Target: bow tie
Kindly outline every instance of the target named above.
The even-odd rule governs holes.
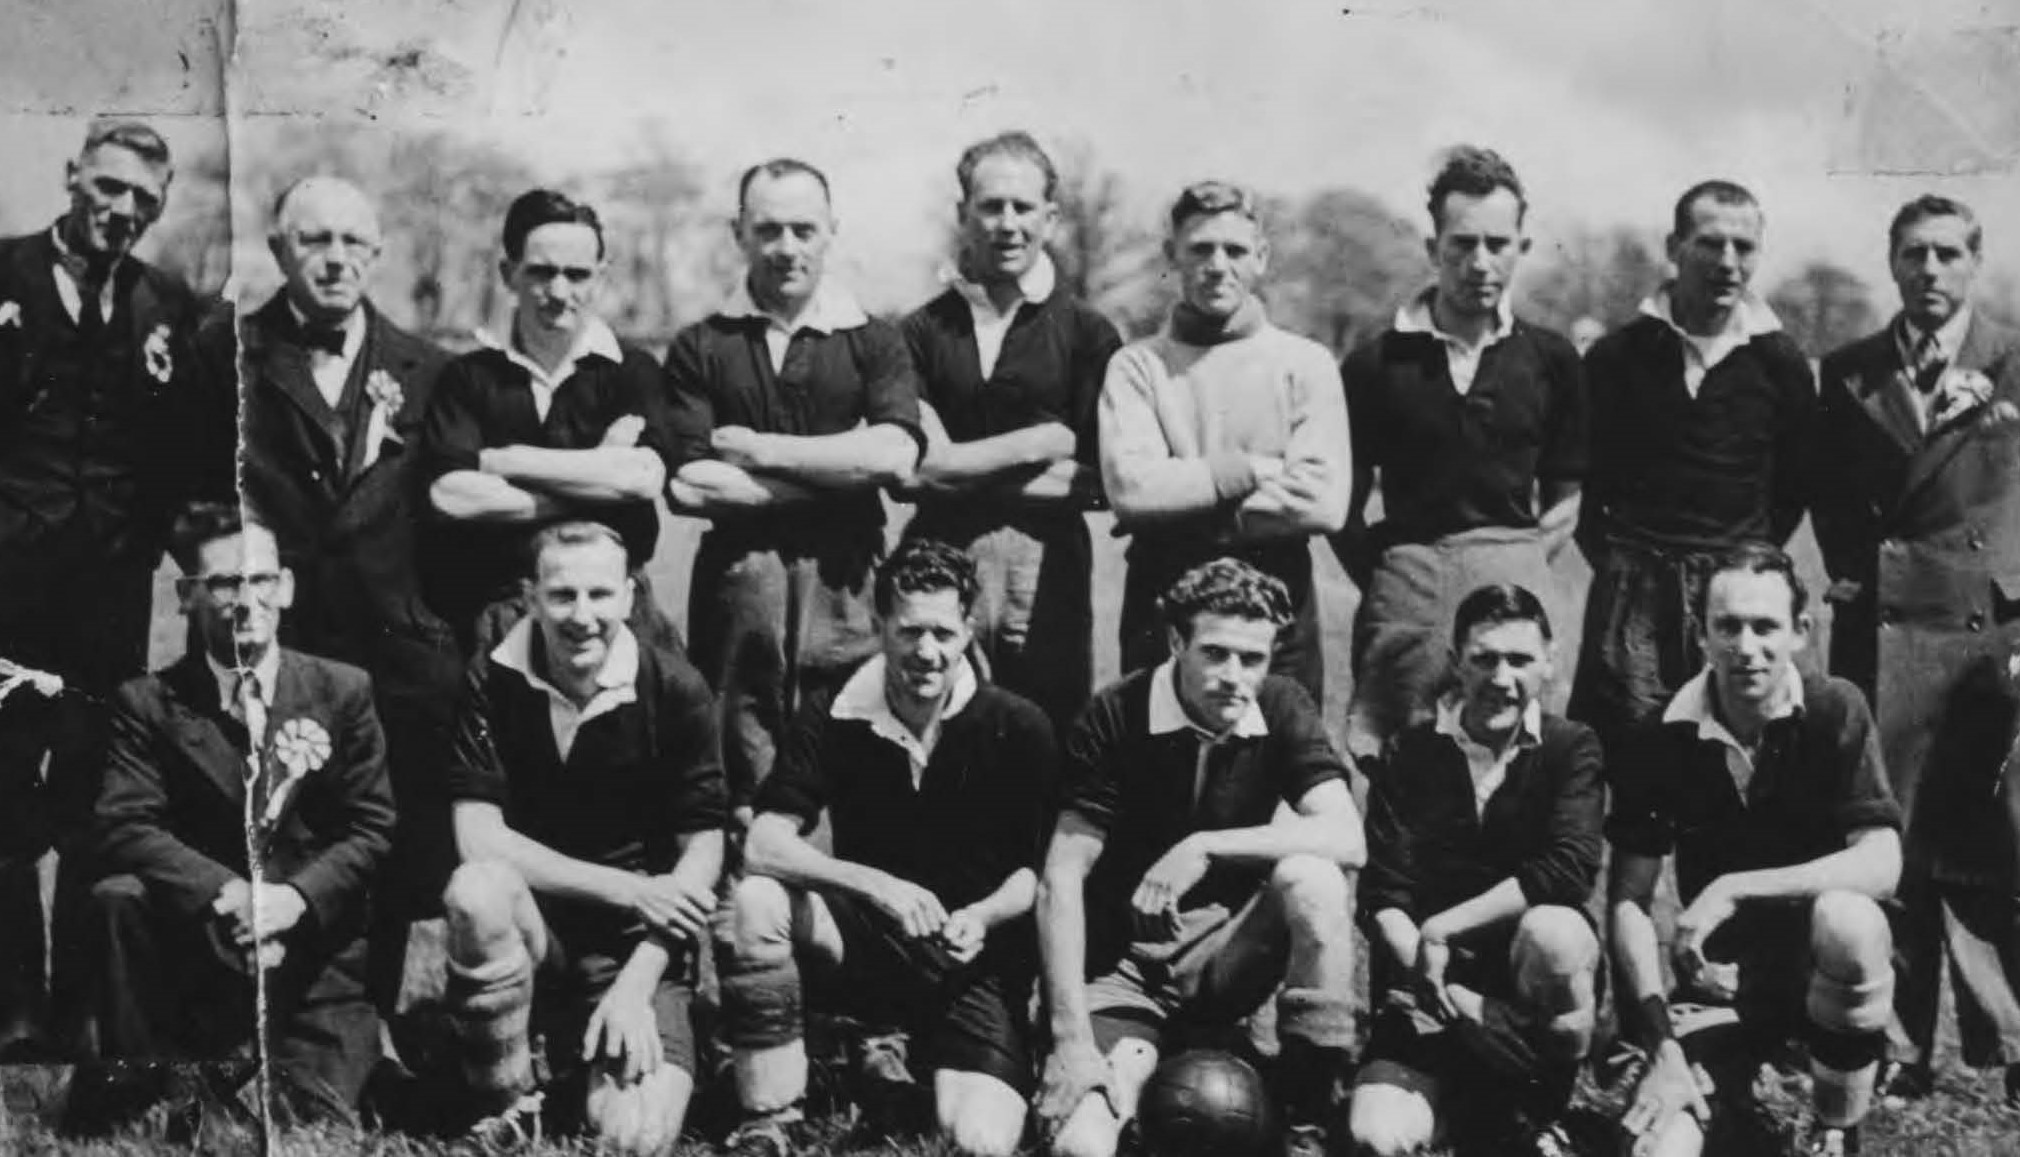
[[[302,345],[310,351],[319,351],[340,358],[344,353],[347,335],[343,327],[322,325],[304,324],[298,327],[298,337]]]

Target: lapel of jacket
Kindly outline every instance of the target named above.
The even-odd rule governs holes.
[[[1953,460],[1974,435],[1974,430],[1981,415],[1968,412],[1946,422],[1928,435],[1921,448],[1910,460],[1903,490],[1904,497],[1931,483]],[[2002,351],[1996,334],[1983,318],[1973,313],[1955,361],[1955,368],[1984,372],[1995,362]]]
[[[288,336],[295,327],[283,294],[278,294],[250,318],[245,330],[255,335],[251,356],[258,377],[268,383],[298,411],[304,427],[313,432],[308,439],[313,456],[321,465],[327,478],[334,470],[338,448],[335,431],[335,416],[315,385],[307,350]]]
[[[24,326],[36,323],[39,317],[42,325],[49,327],[76,325],[65,309],[57,288],[54,269],[58,257],[47,227],[31,236],[15,250],[17,263],[14,274],[23,296],[20,307],[30,315],[23,318]]]
[[[369,468],[364,467],[372,406],[368,398],[358,420],[352,423],[351,438],[346,460],[349,465],[347,487],[354,493],[365,477],[381,469],[393,466],[405,451],[408,432],[401,426],[410,426],[418,399],[412,395],[419,364],[418,352],[367,302],[367,335],[359,354],[358,365],[365,382],[369,383],[374,374],[383,373],[401,390],[402,398],[399,410],[390,416],[386,432],[392,436],[383,439],[376,462]]]
[[[244,729],[223,710],[216,680],[201,652],[193,651],[163,672],[161,680],[168,693],[168,711],[173,731],[172,738],[195,765],[203,769],[230,801],[242,807],[246,789],[246,749],[242,746]]]
[[[1907,391],[1914,388],[1908,380],[1895,343],[1892,323],[1884,329],[1868,337],[1858,363],[1855,380],[1850,384],[1856,398],[1876,424],[1889,435],[1905,456],[1913,457],[1922,449],[1924,437]]]

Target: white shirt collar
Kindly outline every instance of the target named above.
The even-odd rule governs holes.
[[[1196,724],[1186,712],[1176,689],[1176,660],[1168,659],[1153,672],[1148,703],[1148,727],[1152,735],[1166,734],[1189,729],[1210,740],[1215,740],[1231,735],[1247,738],[1268,736],[1269,731],[1259,703],[1252,700],[1247,710],[1228,732],[1216,734]]]
[[[612,639],[605,660],[595,679],[598,689],[588,702],[579,707],[535,668],[531,652],[535,626],[529,615],[515,624],[489,654],[491,661],[522,675],[530,685],[546,693],[549,705],[549,719],[561,757],[566,761],[580,726],[601,715],[637,700],[637,683],[640,667],[640,649],[636,638],[629,628],[619,623]]]
[[[1017,279],[1020,302],[1014,302],[1009,310],[997,311],[984,284],[967,279],[956,265],[947,265],[941,272],[941,281],[961,295],[977,312],[986,311],[991,315],[1013,313],[1021,302],[1040,303],[1050,298],[1058,284],[1056,268],[1049,255],[1041,250],[1031,267]]]
[[[1447,345],[1464,346],[1462,340],[1437,328],[1433,306],[1437,288],[1432,285],[1399,306],[1392,326],[1399,332],[1429,334]],[[1509,297],[1505,292],[1497,303],[1495,326],[1478,348],[1482,350],[1511,335],[1515,322]]]
[[[274,704],[280,664],[281,648],[276,644],[268,647],[264,655],[249,670],[257,679],[258,698],[269,708]],[[228,707],[238,690],[238,683],[242,668],[226,667],[207,651],[203,654],[207,664],[219,688],[220,702]]]
[[[1754,755],[1717,717],[1712,700],[1711,669],[1707,667],[1681,687],[1663,711],[1662,720],[1665,724],[1681,722],[1694,724],[1697,738],[1718,743],[1724,755],[1728,772],[1741,799],[1745,801],[1754,770]],[[1771,720],[1783,719],[1800,713],[1806,705],[1800,673],[1791,665],[1782,699],[1770,716]]]
[[[613,362],[622,362],[623,354],[616,335],[606,321],[596,316],[587,320],[571,345],[559,372],[551,381],[555,386],[571,376],[577,364],[587,356],[598,356]],[[501,353],[516,365],[528,370],[537,382],[549,382],[548,372],[518,348],[516,341],[505,341],[487,329],[479,328],[475,336],[479,345]]]
[[[1486,804],[1505,781],[1508,768],[1522,750],[1534,748],[1540,744],[1542,713],[1540,703],[1533,699],[1527,703],[1511,741],[1497,748],[1480,744],[1467,732],[1463,724],[1463,697],[1455,693],[1442,696],[1436,704],[1434,727],[1437,733],[1451,739],[1465,757],[1472,782],[1476,816],[1483,816]]]
[[[851,291],[832,279],[823,277],[808,305],[790,326],[784,319],[759,307],[749,292],[748,280],[741,277],[717,313],[730,319],[765,318],[773,327],[789,333],[804,329],[826,334],[859,327],[868,323],[868,317]]]
[[[1707,374],[1729,355],[1756,337],[1781,330],[1781,323],[1771,307],[1751,290],[1745,291],[1729,316],[1725,328],[1716,334],[1700,335],[1689,333],[1674,319],[1671,283],[1665,283],[1639,305],[1639,313],[1661,320],[1680,338],[1684,353],[1684,384],[1691,397],[1695,398]]]
[[[50,237],[59,258],[53,265],[59,298],[74,321],[81,316],[81,297],[80,288],[62,258],[72,256],[73,252],[61,235],[62,220],[51,226]],[[103,320],[110,321],[115,303],[118,272],[125,259],[124,255],[114,259],[100,293],[100,315]]]
[[[908,756],[915,790],[920,783],[941,725],[958,714],[976,694],[979,680],[966,656],[958,659],[948,700],[926,738],[919,737],[890,708],[886,687],[887,659],[882,655],[874,655],[857,669],[831,703],[830,716],[835,719],[867,722],[874,734],[900,747]]]
[[[1935,343],[1942,359],[1954,365],[1960,355],[1966,334],[1971,323],[1973,311],[1971,305],[1967,303],[1934,331]],[[1916,328],[1904,315],[1900,315],[1894,332],[1903,365],[1912,365],[1915,346],[1925,331]]]

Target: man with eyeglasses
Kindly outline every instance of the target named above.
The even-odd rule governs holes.
[[[377,1053],[377,1020],[365,988],[367,887],[389,848],[395,821],[383,738],[364,671],[281,647],[278,628],[296,590],[270,530],[244,521],[236,505],[192,505],[176,523],[171,550],[184,572],[177,589],[191,628],[191,651],[165,670],[129,681],[114,694],[109,757],[93,828],[96,862],[105,874],[90,890],[90,914],[79,947],[95,967],[96,1021],[102,1055],[111,1061],[186,1060],[213,1062],[235,1082],[254,1071],[262,1030],[275,1110],[286,1120],[355,1121],[356,1100]],[[255,983],[264,973],[264,1005]]]
[[[121,681],[146,670],[152,586],[175,500],[194,483],[185,467],[220,452],[228,462],[234,426],[201,400],[191,344],[203,307],[185,285],[132,256],[132,249],[163,212],[173,171],[169,146],[152,127],[135,121],[107,120],[92,123],[65,176],[70,208],[52,225],[0,245],[0,503],[0,657],[61,678],[62,694],[11,694],[0,714],[0,1059],[35,1041],[44,966],[37,860],[54,845],[64,853],[56,920],[63,924],[80,849],[75,847],[96,789],[103,733],[102,699]],[[66,1005],[66,934],[56,935],[56,1004]]]
[[[657,366],[647,354],[623,346],[594,309],[607,259],[602,224],[593,208],[557,192],[537,188],[517,198],[506,213],[500,273],[516,300],[510,331],[503,339],[479,332],[480,348],[452,361],[430,403],[420,439],[432,512],[445,521],[425,561],[430,599],[450,620],[467,655],[482,654],[524,613],[520,590],[527,544],[540,528],[565,519],[586,518],[608,525],[624,539],[637,589],[629,625],[649,642],[680,652],[678,633],[657,607],[642,569],[656,547],[659,527],[656,501],[666,476],[663,408]]]
[[[234,361],[244,384],[243,499],[275,536],[296,588],[292,608],[280,630],[286,646],[360,667],[371,673],[377,711],[387,734],[389,770],[401,819],[376,913],[373,995],[390,1012],[403,961],[407,921],[433,911],[454,860],[439,769],[461,671],[446,623],[423,604],[416,555],[417,456],[410,450],[446,353],[395,325],[368,299],[367,286],[384,246],[380,223],[371,199],[347,180],[318,175],[287,185],[276,198],[268,246],[285,279],[283,289],[237,324],[205,330],[206,360],[235,397]],[[227,472],[205,489],[217,501],[238,500]]]

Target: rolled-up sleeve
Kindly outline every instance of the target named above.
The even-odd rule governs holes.
[[[1515,878],[1528,904],[1582,907],[1589,898],[1598,874],[1601,853],[1604,800],[1603,756],[1600,742],[1592,729],[1575,723],[1564,752],[1553,757],[1557,763],[1556,792],[1548,818],[1549,838],[1517,867]]]
[[[671,472],[690,462],[717,457],[709,442],[717,421],[707,373],[704,323],[697,323],[678,334],[670,345],[664,361],[663,404],[661,412],[664,423],[668,467]]]

